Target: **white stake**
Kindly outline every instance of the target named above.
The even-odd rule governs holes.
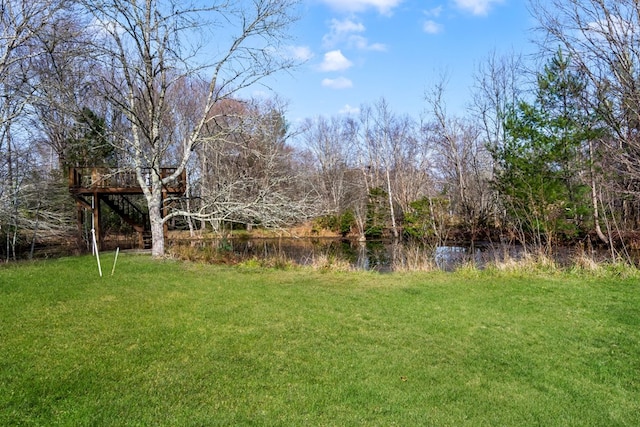
[[[111,276],[113,276],[116,266],[118,256],[119,252],[119,248],[118,246],[115,255],[114,262],[111,274]]]
[[[100,277],[102,277],[102,272],[97,244],[95,233],[95,229],[91,228],[93,229],[91,230],[93,239],[93,244],[97,261],[99,273]]]

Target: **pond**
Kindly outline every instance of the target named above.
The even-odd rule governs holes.
[[[464,245],[436,245],[410,244],[388,240],[361,241],[350,239],[320,238],[237,238],[232,239],[174,240],[168,242],[173,246],[187,245],[205,251],[220,250],[233,254],[234,258],[242,260],[253,259],[285,259],[300,265],[348,264],[352,269],[363,270],[372,270],[384,272],[400,270],[423,270],[440,269],[449,271],[469,262],[481,267],[498,256],[505,256],[495,249],[486,245],[472,247]],[[509,256],[517,256],[517,249],[511,249]]]

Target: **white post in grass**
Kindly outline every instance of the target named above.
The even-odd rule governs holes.
[[[97,244],[95,233],[95,229],[93,227],[91,231],[92,235],[93,245],[97,261],[98,268],[100,277],[102,277],[102,272]]]
[[[118,246],[115,255],[114,262],[111,273],[111,276],[113,276],[116,266],[118,256],[119,252],[119,248]]]

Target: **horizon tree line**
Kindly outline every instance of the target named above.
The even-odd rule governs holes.
[[[424,89],[425,114],[420,118],[397,114],[384,98],[360,108],[359,114],[312,117],[295,126],[287,121],[286,106],[277,99],[246,99],[242,92],[276,72],[295,69],[296,62],[280,53],[296,16],[294,0],[254,0],[232,4],[222,1],[203,8],[175,0],[119,1],[3,0],[0,12],[0,91],[0,231],[3,259],[16,259],[18,248],[33,247],[39,239],[74,233],[73,204],[66,187],[66,175],[72,166],[103,166],[135,172],[145,194],[141,203],[150,214],[154,257],[165,254],[163,224],[180,218],[192,234],[204,229],[223,233],[231,227],[283,228],[306,221],[357,238],[408,238],[440,243],[455,240],[526,244],[549,251],[559,244],[589,243],[617,247],[640,244],[635,234],[640,228],[640,54],[636,41],[640,28],[640,13],[632,0],[609,3],[586,0],[530,1],[541,44],[536,57],[493,53],[474,70],[475,84],[465,112],[452,115],[446,108],[447,76]],[[186,169],[188,176],[187,193],[165,214],[160,189]],[[206,61],[201,54],[214,34],[225,36]],[[176,167],[175,176],[161,176],[160,167]],[[153,170],[148,186],[143,171]]]

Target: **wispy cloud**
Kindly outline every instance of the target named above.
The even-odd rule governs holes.
[[[427,18],[423,24],[423,31],[429,34],[436,34],[440,33],[444,30],[444,26],[436,21],[435,19],[440,17],[443,10],[443,6],[439,6],[434,8],[422,11]]]
[[[332,48],[340,44],[344,44],[348,47],[361,50],[386,51],[386,45],[379,43],[370,43],[367,38],[361,35],[367,30],[362,23],[347,18],[343,20],[332,19],[329,25],[329,32],[323,38],[323,45],[327,48]]]
[[[340,71],[345,70],[351,67],[354,64],[346,58],[342,53],[341,50],[333,50],[325,53],[323,62],[320,65],[320,70],[325,72]]]
[[[353,83],[350,79],[343,77],[339,77],[334,79],[327,78],[323,79],[321,83],[323,87],[334,89],[347,89],[353,87]]]
[[[440,24],[432,20],[428,20],[424,22],[423,27],[423,31],[429,34],[437,34],[442,32],[444,28],[443,25]]]
[[[330,25],[332,32],[339,35],[344,34],[364,32],[365,31],[365,27],[362,23],[353,21],[354,20],[348,19],[340,20],[336,19],[332,19]]]
[[[356,22],[350,19],[339,20],[334,18],[329,24],[329,32],[322,37],[322,44],[327,48],[331,48],[345,41],[354,33],[362,33],[365,29],[363,24],[359,22]]]
[[[323,36],[322,42],[325,47],[331,48],[345,41],[355,33],[361,33],[365,31],[365,27],[362,23],[354,21],[350,19],[339,20],[334,18],[329,22],[329,33]]]
[[[380,43],[369,43],[368,39],[364,37],[357,35],[352,35],[349,39],[349,43],[347,44],[351,47],[354,47],[360,50],[364,50],[375,51],[383,52],[387,50],[387,45]]]
[[[466,11],[470,12],[475,15],[486,15],[489,11],[495,4],[500,4],[505,0],[454,0],[455,5],[459,8]]]
[[[375,9],[382,14],[390,14],[394,8],[401,4],[403,0],[320,0],[335,10],[345,12],[361,12],[370,9]]]
[[[313,58],[314,54],[308,46],[287,46],[286,51],[287,55],[292,58],[299,61],[307,61]]]
[[[355,115],[360,113],[360,108],[351,106],[352,105],[346,104],[343,108],[339,110],[339,113],[342,114],[351,115]]]
[[[429,17],[439,17],[441,14],[443,10],[443,6],[440,6],[424,11],[425,15]]]

